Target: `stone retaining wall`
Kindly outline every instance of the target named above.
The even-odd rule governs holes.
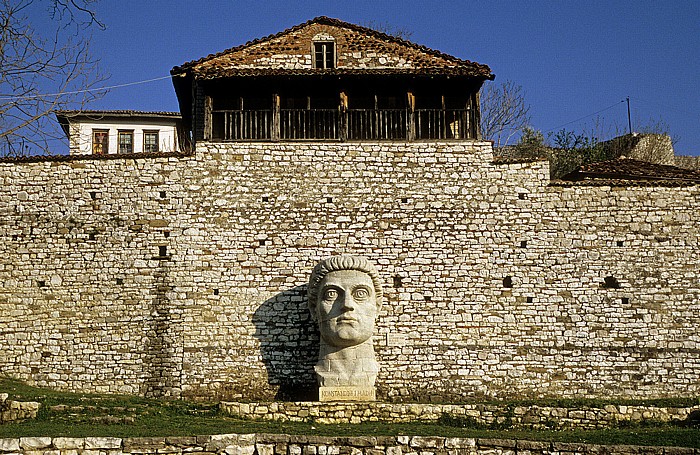
[[[411,436],[381,437],[368,436],[360,437],[332,437],[259,434],[227,434],[210,436],[159,438],[129,438],[125,439],[104,437],[70,438],[29,437],[13,439],[0,439],[0,453],[18,455],[111,455],[134,454],[145,455],[198,453],[204,455],[417,455],[563,455],[583,454],[638,455],[642,454],[657,455],[699,455],[700,450],[691,448],[634,446],[606,446],[586,444],[508,440]]]
[[[201,143],[192,156],[0,162],[0,372],[36,385],[72,391],[270,401],[276,398],[310,400],[319,336],[306,308],[306,285],[311,268],[322,258],[339,253],[364,255],[377,264],[386,295],[374,338],[378,363],[377,394],[380,401],[459,402],[475,398],[608,397],[650,398],[700,395],[700,279],[700,187],[550,185],[548,162],[495,162],[489,142],[458,142],[266,143]]]
[[[512,428],[553,429],[593,429],[614,427],[623,424],[640,424],[646,422],[683,422],[700,411],[700,406],[680,408],[610,405],[600,408],[578,408],[523,406],[505,406],[477,404],[446,405],[426,404],[356,403],[279,402],[263,403],[244,403],[222,402],[219,407],[226,415],[261,420],[290,421],[312,421],[326,424],[374,422],[378,421],[393,422],[436,422],[445,417],[463,421],[472,425],[497,426]]]
[[[37,402],[24,402],[8,400],[8,394],[2,393],[0,396],[0,424],[25,420],[35,418],[41,405]]]

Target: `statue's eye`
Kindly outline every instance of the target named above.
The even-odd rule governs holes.
[[[370,296],[369,290],[364,288],[359,288],[354,290],[353,291],[353,297],[358,300],[364,300],[369,298]]]
[[[334,289],[327,289],[324,294],[324,300],[333,300],[337,299],[338,295],[338,291]]]

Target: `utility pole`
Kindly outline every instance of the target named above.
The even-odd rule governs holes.
[[[629,133],[631,136],[632,132],[631,116],[630,105],[630,100],[629,96],[627,97],[626,98],[627,105],[628,121]]]

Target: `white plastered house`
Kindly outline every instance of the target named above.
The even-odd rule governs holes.
[[[126,110],[78,110],[74,111],[64,110],[55,112],[57,119],[63,130],[69,139],[70,155],[152,153],[182,152],[181,115],[176,112],[153,112]]]

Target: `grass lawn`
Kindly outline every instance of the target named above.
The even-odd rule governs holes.
[[[601,430],[578,430],[556,431],[472,428],[464,427],[465,423],[447,419],[441,424],[408,423],[402,424],[385,423],[341,424],[328,425],[311,422],[298,423],[253,421],[226,417],[220,414],[216,404],[158,400],[127,396],[93,395],[66,393],[30,387],[18,381],[0,378],[0,392],[8,393],[11,399],[22,401],[38,401],[43,404],[36,420],[0,425],[0,439],[26,436],[77,437],[97,436],[126,437],[169,436],[186,436],[233,433],[278,433],[335,436],[370,435],[409,435],[512,439],[600,444],[620,444],[687,447],[700,448],[700,428],[668,424],[649,424],[642,426]],[[646,404],[686,406],[697,404],[698,400],[678,399]],[[551,401],[531,402],[531,404],[552,405]],[[587,403],[578,401],[568,404],[579,406]],[[587,405],[602,405],[602,401]]]

